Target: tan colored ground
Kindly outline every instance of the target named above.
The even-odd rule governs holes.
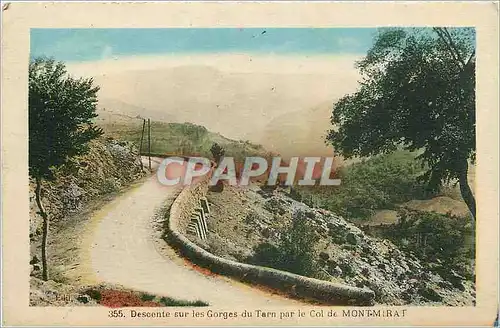
[[[470,214],[467,206],[464,201],[455,200],[451,198],[445,196],[441,196],[428,200],[413,200],[404,204],[405,207],[422,211],[430,212],[434,212],[442,214],[447,214],[449,213],[455,216],[466,217]]]
[[[170,187],[166,187],[158,183],[156,176],[151,176],[107,204],[93,214],[83,233],[83,242],[80,246],[79,258],[80,262],[73,272],[73,276],[79,276],[80,283],[89,284],[107,283],[157,295],[162,295],[185,300],[203,300],[211,305],[223,307],[236,303],[251,306],[280,305],[294,305],[294,301],[264,292],[221,276],[206,275],[195,270],[182,259],[164,242],[159,241],[159,231],[155,232],[153,219],[158,210],[173,201],[179,189]]]

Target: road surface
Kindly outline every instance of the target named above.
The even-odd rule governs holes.
[[[153,218],[159,209],[168,202],[172,202],[179,189],[168,187],[159,184],[155,174],[137,186],[115,199],[95,214],[94,222],[91,226],[87,254],[84,258],[88,259],[87,269],[93,281],[117,284],[136,290],[186,300],[202,300],[213,306],[228,307],[233,305],[250,306],[264,306],[269,305],[284,306],[297,304],[296,301],[263,291],[222,276],[206,275],[195,270],[173,252],[166,243],[158,242],[153,227]],[[153,164],[158,165],[158,159]]]

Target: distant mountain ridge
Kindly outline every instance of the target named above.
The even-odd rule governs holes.
[[[147,117],[160,121],[181,123],[186,122],[202,125],[231,139],[250,140],[282,153],[304,153],[304,149],[323,155],[331,153],[324,143],[324,135],[329,127],[329,119],[333,101],[346,93],[354,91],[357,85],[356,71],[340,72],[340,77],[327,73],[315,73],[237,72],[220,70],[215,67],[198,65],[165,68],[134,70],[98,75],[94,77],[96,84],[100,85],[99,100],[100,113],[104,118],[108,113]],[[295,138],[292,143],[287,142],[291,137]]]

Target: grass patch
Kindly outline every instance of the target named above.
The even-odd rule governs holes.
[[[141,294],[141,300],[144,301],[150,301],[154,300],[156,296],[155,295],[147,294],[149,293],[145,293]]]
[[[104,289],[97,289],[93,288],[85,291],[84,293],[101,305],[113,308],[122,307],[148,307],[171,306],[208,306],[209,304],[200,300],[194,301],[181,300],[168,297],[160,297],[152,294],[130,290],[114,289],[102,288]]]
[[[231,156],[238,160],[242,160],[247,156],[264,156],[268,153],[261,145],[257,145],[247,141],[238,141],[226,138],[219,134],[208,131],[205,127],[189,123],[171,123],[151,121],[151,154],[173,154],[189,156],[194,155],[210,158],[212,157],[210,149],[214,143],[217,143],[225,149],[225,156]],[[118,123],[106,124],[102,126],[106,134],[116,139],[130,141],[139,146],[141,137],[142,125],[142,121],[137,120],[129,123]],[[143,141],[142,154],[148,153],[147,135]]]
[[[204,306],[208,306],[209,304],[200,300],[192,301],[183,300],[179,300],[168,297],[161,297],[159,301],[161,305],[168,306],[197,306],[199,307]]]

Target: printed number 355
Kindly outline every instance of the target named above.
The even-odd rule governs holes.
[[[120,317],[124,317],[125,316],[122,310],[111,310],[110,312],[109,310],[108,316],[112,318]]]

